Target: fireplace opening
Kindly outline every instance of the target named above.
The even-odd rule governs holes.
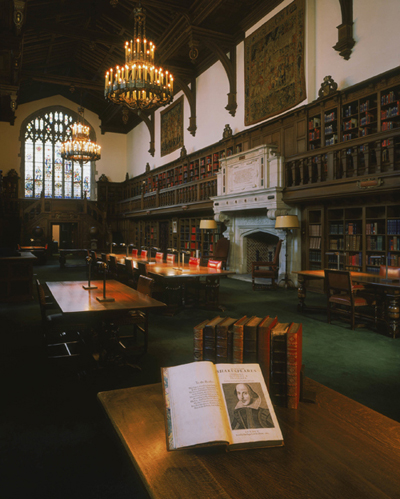
[[[259,231],[246,236],[247,242],[247,273],[251,273],[252,269],[252,261],[271,261],[274,257],[276,246],[279,240],[279,237],[275,235],[265,232]]]

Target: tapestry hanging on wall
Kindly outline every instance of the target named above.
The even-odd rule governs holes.
[[[288,110],[306,98],[304,63],[304,35],[305,13],[304,0],[296,0],[245,39],[245,125],[251,125]]]
[[[182,96],[165,110],[161,112],[161,156],[164,156],[183,146],[183,96]]]

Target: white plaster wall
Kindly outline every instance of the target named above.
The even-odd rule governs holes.
[[[49,106],[63,106],[77,113],[79,105],[59,95],[18,106],[15,114],[16,118],[13,127],[8,123],[0,122],[0,146],[1,150],[0,159],[0,169],[5,175],[11,169],[15,169],[19,175],[21,171],[21,162],[20,151],[21,147],[20,136],[20,131],[23,121],[33,113]],[[122,181],[125,179],[127,158],[127,135],[109,133],[102,135],[100,127],[101,122],[98,116],[85,108],[84,117],[93,128],[96,134],[96,141],[101,147],[102,158],[96,162],[96,169],[98,173],[96,179],[104,173],[111,181]]]
[[[338,32],[336,28],[342,21],[339,1],[325,0],[316,0],[316,7],[316,67],[317,91],[325,75],[330,75],[337,82],[340,89],[353,85],[375,75],[398,66],[400,62],[398,47],[400,42],[400,32],[398,24],[400,17],[400,0],[354,0],[353,11],[353,37],[356,42],[349,60],[345,60],[332,47],[338,42]]]
[[[315,100],[324,77],[330,74],[342,89],[400,65],[400,57],[396,48],[400,43],[400,31],[397,26],[400,16],[400,0],[354,0],[353,15],[354,20],[353,35],[356,41],[350,60],[346,61],[332,47],[338,42],[338,32],[337,27],[342,21],[339,0],[307,0],[306,27],[306,58],[307,100],[299,105]],[[225,124],[229,124],[235,134],[245,129],[244,122],[244,42],[237,45],[237,99],[238,107],[234,118],[225,109],[229,89],[228,80],[220,61],[197,79],[197,135],[193,138],[188,131],[190,110],[186,98],[184,110],[184,144],[189,154],[221,139]],[[161,166],[179,157],[180,150],[167,156],[160,158],[159,110],[156,114],[155,129],[156,139],[155,143],[156,151],[154,159],[148,153],[149,135],[145,125],[141,125],[131,132],[128,137],[129,150],[128,169],[130,175],[142,174],[148,161],[152,168]],[[285,0],[272,12],[251,28],[245,35],[248,36],[279,11],[291,3],[291,0]]]

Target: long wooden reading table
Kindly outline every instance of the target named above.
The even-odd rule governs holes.
[[[150,497],[157,499],[196,498],[218,499],[222,498],[239,499],[291,498],[324,499],[384,499],[400,497],[400,424],[312,380],[306,379],[306,388],[316,392],[317,400],[316,404],[302,402],[297,410],[276,407],[277,417],[286,443],[283,447],[226,452],[220,449],[203,449],[168,452],[166,448],[164,409],[161,384],[129,388],[99,393],[98,398],[146,488]]]

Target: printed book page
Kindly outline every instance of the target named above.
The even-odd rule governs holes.
[[[215,442],[230,443],[229,422],[226,414],[220,387],[214,364],[206,361],[192,363],[163,369],[163,379],[167,411],[167,434],[168,444],[170,450]]]
[[[283,437],[265,383],[259,364],[216,364],[217,371],[232,434],[232,447],[243,448],[247,447],[283,445]]]

